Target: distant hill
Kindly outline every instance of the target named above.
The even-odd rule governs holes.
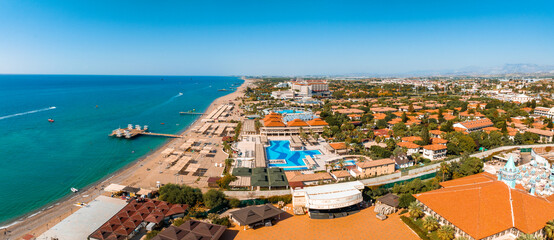
[[[413,71],[402,73],[381,74],[369,73],[356,73],[339,76],[362,77],[362,76],[369,77],[400,77],[433,76],[474,76],[493,75],[497,76],[508,75],[530,75],[534,74],[541,75],[547,75],[554,74],[554,65],[542,65],[523,63],[517,64],[506,64],[502,66],[488,67],[470,66],[458,69],[442,70],[425,70]]]

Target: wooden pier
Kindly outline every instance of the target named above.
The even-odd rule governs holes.
[[[196,112],[179,112],[180,115],[204,115],[204,113]]]
[[[144,135],[157,136],[163,137],[180,138],[183,136],[179,135],[158,133],[156,133],[150,132],[146,130],[140,129],[139,129],[120,128],[113,130],[111,134],[108,135],[114,137],[131,139],[140,135]]]

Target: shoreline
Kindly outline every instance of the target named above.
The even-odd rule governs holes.
[[[136,159],[115,171],[81,189],[78,194],[70,194],[63,197],[38,209],[8,221],[0,228],[0,239],[17,239],[26,234],[31,234],[37,237],[44,232],[55,225],[80,208],[74,205],[73,202],[90,202],[103,193],[103,188],[112,183],[125,181],[131,177],[135,171],[139,169],[148,162],[153,160],[166,148],[183,138],[177,138],[173,139],[169,139],[148,153]],[[229,100],[233,100],[241,95],[241,93],[251,81],[244,77],[240,77],[244,82],[232,92],[217,98],[212,101],[201,115],[186,127],[178,132],[178,135],[184,136],[197,125],[202,123],[202,119],[210,112],[217,108],[221,103]]]

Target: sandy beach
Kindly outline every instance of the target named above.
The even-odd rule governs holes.
[[[80,190],[79,194],[70,195],[60,200],[55,203],[29,215],[23,220],[11,224],[8,228],[0,230],[0,239],[18,239],[26,234],[30,234],[36,237],[61,221],[80,208],[74,205],[76,202],[89,202],[104,193],[103,188],[112,183],[116,183],[136,187],[154,189],[156,181],[163,183],[182,183],[202,188],[206,188],[208,184],[204,181],[198,181],[199,177],[186,176],[184,177],[179,177],[172,174],[165,174],[161,171],[157,171],[161,157],[161,152],[168,147],[175,147],[190,138],[201,138],[190,130],[202,124],[202,120],[207,115],[202,115],[196,121],[180,133],[183,137],[172,139],[155,151],[134,161],[123,168],[86,188]],[[243,91],[254,81],[242,77],[244,83],[231,93],[214,100],[206,110],[205,113],[209,113],[216,109],[223,104],[226,104],[232,101],[236,102],[237,107],[240,102],[239,98],[243,96]],[[206,164],[218,163],[225,160],[226,156],[219,148],[216,156]],[[210,137],[204,140],[213,144],[221,144],[221,138],[214,137]],[[236,107],[236,118],[241,110]],[[215,169],[212,175],[217,174],[218,169]]]

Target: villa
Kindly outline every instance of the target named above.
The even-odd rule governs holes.
[[[554,108],[536,107],[534,110],[534,115],[543,116],[549,118],[554,118]]]
[[[432,161],[441,159],[446,157],[447,150],[447,146],[442,144],[433,144],[429,145],[423,146],[423,157],[432,160]]]
[[[396,145],[403,148],[406,148],[407,152],[406,151],[407,155],[411,155],[415,153],[419,153],[420,149],[420,147],[419,145],[412,142],[400,142]]]
[[[391,156],[391,158],[395,163],[395,168],[398,169],[405,168],[413,166],[415,162],[409,155],[405,154],[400,154],[396,156]]]
[[[554,137],[554,132],[552,131],[539,129],[533,128],[529,128],[531,129],[527,129],[526,132],[530,132],[539,135],[540,139],[540,141],[545,143],[550,142],[552,142]]]
[[[469,133],[472,132],[482,130],[482,129],[487,127],[491,127],[494,125],[492,121],[487,118],[483,118],[485,119],[481,119],[470,121],[456,123],[452,126],[455,128],[459,128],[464,129],[464,131]]]
[[[395,170],[395,161],[389,158],[377,160],[359,162],[356,163],[356,168],[350,171],[353,176],[370,177],[376,176],[393,173]]]

